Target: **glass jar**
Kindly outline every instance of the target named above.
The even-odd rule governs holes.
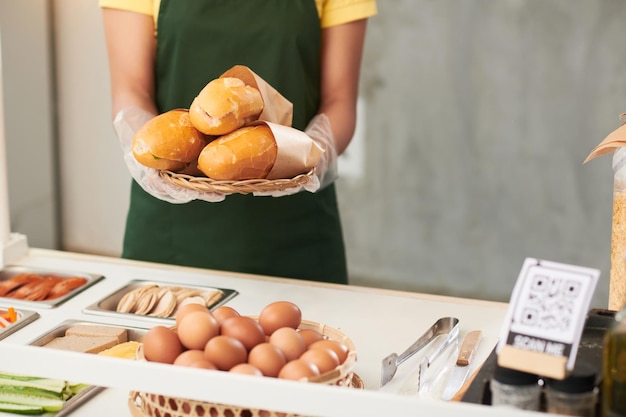
[[[613,196],[612,230],[611,243],[610,273],[609,296],[609,309],[616,311],[620,310],[626,303],[626,262],[624,262],[624,255],[626,252],[626,147],[619,146],[615,150],[612,163],[614,175]]]
[[[541,388],[538,376],[536,375],[508,368],[497,366],[495,370],[494,375],[490,382],[491,394],[491,406],[506,406],[520,409],[538,411],[540,408]]]
[[[545,388],[546,402],[546,411],[554,414],[587,417],[594,417],[596,413],[598,390],[596,383],[596,370],[588,363],[577,359],[575,369],[564,380],[551,379],[547,379]]]
[[[615,320],[606,333],[604,338],[603,355],[603,372],[602,395],[602,417],[626,417],[626,309],[623,309],[615,315]]]

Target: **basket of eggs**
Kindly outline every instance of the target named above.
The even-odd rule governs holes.
[[[362,381],[353,371],[356,360],[356,352],[353,342],[339,330],[318,322],[303,320],[301,310],[296,304],[286,301],[276,301],[265,306],[258,316],[244,316],[230,306],[221,306],[211,311],[203,305],[189,304],[180,309],[175,316],[176,325],[172,327],[155,326],[146,333],[138,350],[138,359],[171,364],[175,366],[188,366],[217,371],[248,374],[253,376],[276,378],[357,388],[363,388]],[[132,391],[129,397],[129,408],[135,417],[199,417],[203,416],[222,417],[291,417],[296,415],[172,397],[161,395]]]

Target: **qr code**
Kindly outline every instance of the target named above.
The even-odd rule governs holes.
[[[589,290],[589,281],[588,276],[578,276],[555,269],[551,269],[537,266],[529,268],[519,290],[512,322],[511,330],[529,335],[550,338],[556,334],[563,335],[572,335],[579,326],[579,319],[586,314],[587,291]]]

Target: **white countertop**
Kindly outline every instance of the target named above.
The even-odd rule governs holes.
[[[5,338],[0,345],[0,354],[11,361],[2,361],[1,370],[45,377],[60,378],[108,387],[74,411],[71,416],[131,416],[127,403],[129,389],[261,409],[278,410],[323,417],[402,415],[448,416],[453,415],[476,416],[503,415],[502,409],[474,404],[445,402],[435,398],[453,361],[453,350],[436,362],[426,375],[426,385],[433,388],[422,395],[406,395],[401,393],[420,356],[420,352],[401,365],[393,381],[380,391],[381,360],[391,352],[400,353],[411,344],[439,318],[450,316],[459,318],[460,339],[470,330],[481,329],[484,336],[475,357],[472,372],[482,364],[497,342],[508,304],[424,294],[265,277],[130,261],[120,259],[31,248],[19,265],[54,270],[101,274],[103,279],[57,307],[32,309],[40,315],[38,319]],[[265,305],[278,300],[290,300],[301,308],[304,319],[320,322],[340,330],[354,341],[357,352],[355,371],[364,382],[364,389],[360,390],[266,378],[253,378],[221,372],[214,372],[41,348],[29,344],[67,320],[78,320],[144,328],[157,324],[146,319],[88,313],[84,308],[105,298],[135,279],[194,285],[203,285],[237,290],[239,294],[227,303],[245,315],[257,315]],[[505,415],[533,415],[526,411],[507,410]]]

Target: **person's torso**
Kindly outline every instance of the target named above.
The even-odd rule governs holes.
[[[196,95],[207,83],[235,65],[246,65],[294,104],[293,127],[303,130],[310,118],[316,113],[319,103],[319,56],[321,29],[314,0],[190,0],[180,1],[162,0],[159,16],[157,40],[157,104],[161,112],[176,108],[188,108]]]

